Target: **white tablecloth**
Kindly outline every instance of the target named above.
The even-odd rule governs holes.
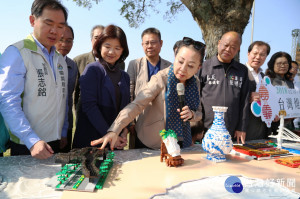
[[[292,191],[287,188],[282,186],[278,183],[273,182],[269,182],[265,180],[255,178],[251,178],[239,175],[221,175],[219,176],[209,177],[205,177],[200,179],[183,182],[177,185],[167,189],[166,193],[154,195],[151,199],[193,199],[198,198],[221,199],[227,198],[230,199],[272,199],[277,198],[292,199],[296,199],[300,197],[300,194]],[[239,178],[244,189],[239,193],[232,193],[228,191],[224,188],[226,179],[231,176],[235,176]]]
[[[55,163],[55,158],[54,156],[46,160],[40,160],[33,158],[30,156],[14,156],[10,157],[0,157],[0,174],[3,178],[4,182],[7,182],[7,186],[4,190],[0,191],[0,199],[31,199],[46,198],[53,199],[60,198],[62,194],[62,191],[56,191],[52,188],[45,185],[50,179],[52,177],[61,169],[61,165]],[[138,149],[124,151],[122,150],[116,150],[115,162],[119,163],[123,163],[127,162],[141,159],[146,157],[155,156],[160,154],[160,150]],[[200,145],[191,147],[185,150],[186,151],[200,150],[201,146]]]
[[[20,199],[47,198],[52,199],[61,198],[62,192],[58,191],[46,186],[45,183],[60,170],[61,166],[59,164],[55,164],[53,157],[49,159],[45,160],[39,160],[35,159],[30,156],[14,156],[10,157],[4,157],[0,158],[0,174],[7,183],[7,187],[0,192],[0,199]]]

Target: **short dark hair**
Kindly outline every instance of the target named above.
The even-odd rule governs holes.
[[[267,48],[267,55],[269,55],[271,49],[269,44],[265,42],[261,41],[254,41],[248,48],[248,53],[250,53],[255,45],[260,46],[266,46]]]
[[[270,77],[270,78],[274,78],[276,77],[276,73],[274,71],[274,67],[276,59],[280,57],[285,57],[287,60],[289,65],[288,72],[284,75],[285,79],[289,80],[292,75],[289,71],[290,71],[291,67],[292,58],[291,57],[288,53],[280,51],[273,54],[271,58],[267,64],[268,65],[268,69],[266,71],[266,75]]]
[[[105,27],[102,25],[95,25],[91,30],[91,31],[90,35],[91,39],[92,40],[95,28],[96,29],[101,29],[103,31]]]
[[[206,46],[205,44],[199,41],[194,40],[188,37],[184,37],[179,44],[179,45],[175,53],[175,57],[179,51],[182,47],[186,47],[194,49],[194,50],[200,54],[200,61],[201,65],[202,65],[204,58],[205,54],[205,50]],[[185,42],[186,38],[188,41],[189,42]],[[197,45],[197,48],[194,46]]]
[[[73,40],[74,38],[74,32],[72,27],[71,26],[67,24],[65,27],[70,29],[72,34]]]
[[[293,63],[297,65],[298,66],[299,66],[298,62],[294,61],[291,61],[291,63]]]
[[[67,21],[68,15],[67,9],[58,1],[56,0],[35,0],[32,4],[31,11],[31,15],[32,15],[38,18],[39,17],[41,16],[44,9],[47,8],[48,8],[52,10],[62,10],[64,14],[65,20],[66,21]]]
[[[129,54],[129,51],[126,36],[124,32],[120,27],[114,25],[110,25],[106,27],[105,27],[102,33],[95,43],[93,47],[93,50],[97,58],[102,59],[101,52],[101,48],[104,41],[109,38],[118,39],[120,43],[123,50],[122,54],[119,59],[116,63],[119,63],[125,60]]]
[[[160,41],[161,41],[161,34],[159,30],[153,27],[151,27],[146,29],[142,32],[141,37],[142,39],[144,35],[147,34],[153,34],[157,35]]]

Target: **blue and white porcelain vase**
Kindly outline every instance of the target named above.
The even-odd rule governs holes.
[[[227,110],[227,107],[215,106],[213,106],[214,116],[214,120],[212,126],[208,130],[205,135],[202,142],[202,146],[205,152],[207,152],[207,159],[212,161],[215,162],[221,162],[226,161],[226,159],[225,154],[229,154],[233,147],[231,136],[226,128],[224,118],[224,114]]]

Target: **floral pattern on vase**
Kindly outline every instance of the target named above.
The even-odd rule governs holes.
[[[208,130],[205,135],[202,142],[202,146],[205,152],[207,152],[207,159],[212,161],[215,162],[221,162],[226,161],[225,153],[226,154],[230,153],[230,152],[233,147],[231,136],[226,128],[225,124],[224,115],[228,108],[227,107],[217,106],[213,106],[214,116],[214,120],[212,126]]]

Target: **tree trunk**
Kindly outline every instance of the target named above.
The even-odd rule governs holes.
[[[195,21],[197,22],[201,29],[202,33],[206,46],[206,57],[207,59],[217,54],[217,46],[218,42],[223,34],[229,31],[236,31],[242,35],[250,17],[253,1],[254,0],[181,0],[184,5],[190,10]],[[238,54],[235,59],[239,60]]]

